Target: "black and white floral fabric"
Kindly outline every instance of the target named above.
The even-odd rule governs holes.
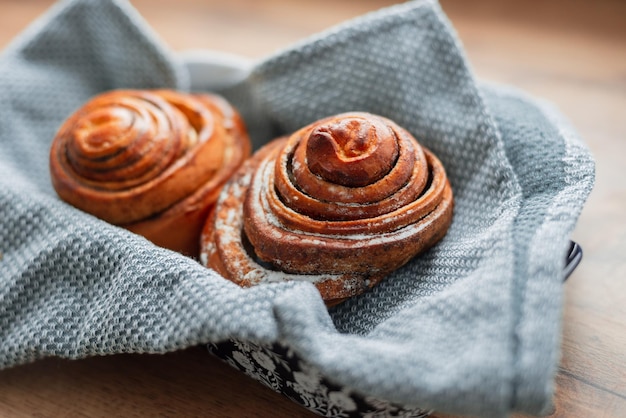
[[[246,341],[230,340],[225,342],[208,345],[209,351],[237,369],[273,390],[282,394],[320,416],[333,417],[356,417],[379,418],[392,417],[415,418],[427,417],[431,413],[422,409],[399,406],[387,401],[368,396],[362,396],[347,388],[334,384],[326,378],[315,368],[303,361],[288,347],[282,344],[267,346]]]

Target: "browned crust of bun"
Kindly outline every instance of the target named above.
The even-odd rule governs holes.
[[[61,198],[79,209],[144,236],[158,245],[195,257],[199,251],[199,234],[203,224],[224,183],[250,154],[251,146],[243,121],[237,112],[221,97],[210,94],[188,94],[171,90],[115,90],[98,95],[85,104],[66,120],[58,131],[51,145],[50,168],[53,186]]]
[[[202,234],[201,261],[235,283],[247,287],[265,282],[296,280],[313,282],[329,306],[365,291],[378,283],[381,279],[442,239],[451,224],[453,209],[452,191],[443,166],[434,154],[419,144],[407,131],[388,119],[366,113],[355,112],[326,118],[301,129],[288,137],[276,139],[261,149],[241,167],[224,188]]]

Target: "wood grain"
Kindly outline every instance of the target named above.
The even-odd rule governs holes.
[[[111,357],[99,357],[76,361],[49,359],[32,364],[3,371],[0,376],[0,416],[15,417],[74,417],[78,416],[99,417],[158,417],[200,416],[213,417],[310,417],[314,415],[269,389],[262,386],[213,357],[201,346],[182,351],[163,355],[140,355],[124,354]]]
[[[572,236],[584,249],[583,262],[565,285],[561,366],[557,376],[554,417],[624,417],[626,409],[626,281],[626,221],[626,185],[623,159],[626,152],[626,2],[615,0],[594,1],[568,0],[538,1],[444,0],[440,2],[460,36],[477,77],[509,84],[555,103],[584,138],[597,160],[597,183]],[[209,416],[305,417],[314,415],[214,359],[200,347],[164,355],[123,355],[74,361],[51,359],[0,372],[0,416],[22,417],[91,416]],[[203,48],[221,50],[259,59],[339,22],[394,2],[381,0],[351,1],[312,0],[212,1],[137,0],[132,3],[170,47],[177,50]],[[48,0],[0,0],[0,49],[6,46],[10,40],[52,3]]]

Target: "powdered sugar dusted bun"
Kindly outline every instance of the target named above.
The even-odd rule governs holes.
[[[189,94],[168,90],[117,90],[104,93],[91,99],[66,120],[57,133],[51,146],[50,167],[53,185],[60,197],[69,203],[104,220],[143,235],[158,245],[193,256],[198,257],[200,232],[211,207],[225,182],[250,154],[250,142],[242,120],[236,111],[221,97],[207,94]]]
[[[246,287],[266,282],[293,280],[309,281],[315,284],[327,304],[331,305],[363,292],[378,283],[382,278],[434,244],[444,236],[451,222],[453,206],[452,192],[441,162],[429,151],[421,146],[407,131],[388,119],[370,114],[354,112],[326,118],[303,128],[288,137],[277,139],[258,151],[238,172],[224,188],[202,234],[201,261],[237,284]]]

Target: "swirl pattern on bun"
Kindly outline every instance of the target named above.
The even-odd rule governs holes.
[[[250,154],[250,142],[244,125],[238,113],[220,96],[205,94],[189,94],[168,90],[115,90],[98,95],[85,104],[65,121],[54,138],[50,154],[50,167],[53,186],[61,198],[76,207],[113,224],[121,226],[143,235],[157,244],[196,257],[199,247],[199,231],[223,184]]]
[[[313,282],[329,306],[365,291],[378,283],[382,278],[434,244],[444,236],[451,222],[453,207],[452,191],[442,164],[430,151],[420,145],[411,134],[390,120],[376,115],[355,112],[330,117],[311,124],[288,136],[273,141],[257,152],[226,185],[203,231],[201,261],[229,279],[245,287],[267,282],[290,280],[303,280]]]

